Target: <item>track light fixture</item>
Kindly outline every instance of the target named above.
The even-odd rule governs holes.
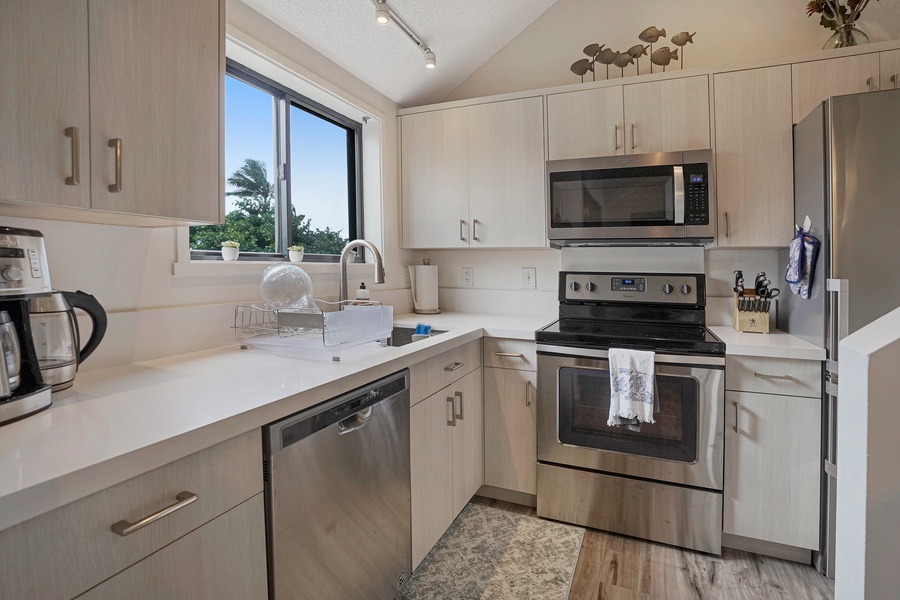
[[[372,0],[376,10],[375,17],[378,24],[386,24],[390,21],[395,23],[400,30],[421,50],[425,58],[425,68],[431,70],[436,69],[436,57],[433,51],[423,43],[419,37],[388,7],[386,0]]]

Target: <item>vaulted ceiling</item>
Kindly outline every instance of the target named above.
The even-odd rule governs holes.
[[[554,4],[556,0],[387,0],[387,5],[436,55],[437,69],[425,69],[425,56],[395,23],[381,25],[375,22],[375,6],[372,0],[242,0],[248,5],[401,106],[420,105],[439,101]]]

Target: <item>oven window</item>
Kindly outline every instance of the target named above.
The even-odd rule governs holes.
[[[654,423],[641,423],[639,430],[608,426],[610,399],[609,371],[604,370],[564,367],[559,369],[559,440],[565,444],[692,463],[697,459],[697,431],[700,384],[696,378],[656,373],[659,410],[654,415]]]
[[[668,174],[656,174],[644,173],[640,176],[611,176],[610,172],[598,171],[551,174],[551,217],[552,227],[559,228],[659,226],[674,225],[674,182],[672,168],[667,167]]]

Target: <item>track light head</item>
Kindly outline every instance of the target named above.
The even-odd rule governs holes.
[[[436,59],[435,54],[428,48],[424,48],[425,58],[425,65],[426,69],[432,70],[436,68]]]
[[[380,8],[376,10],[375,17],[376,22],[383,25],[388,23],[390,20],[390,14],[388,10],[384,8]],[[381,6],[385,6],[382,3]]]

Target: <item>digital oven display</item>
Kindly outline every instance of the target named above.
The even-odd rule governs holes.
[[[622,278],[614,277],[611,281],[611,287],[612,291],[635,292],[646,292],[646,278]]]
[[[690,183],[703,183],[704,181],[704,175],[700,174],[692,174],[688,177],[690,177]]]

